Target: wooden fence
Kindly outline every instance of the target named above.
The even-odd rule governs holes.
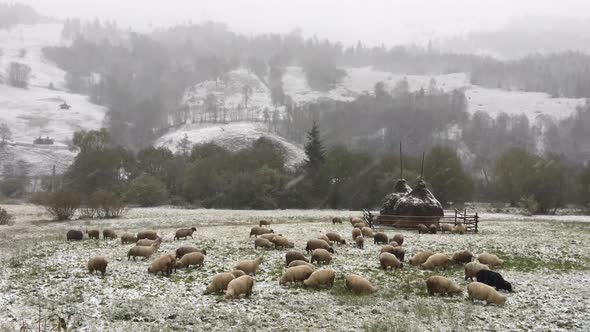
[[[408,216],[382,215],[363,209],[363,217],[369,224],[371,228],[376,229],[388,228],[409,229],[416,229],[420,223],[428,226],[434,223],[437,227],[441,224],[447,224],[456,225],[459,223],[463,223],[466,227],[468,232],[478,233],[479,216],[477,212],[474,214],[467,214],[466,208],[463,212],[455,209],[453,214],[447,214],[443,216]]]

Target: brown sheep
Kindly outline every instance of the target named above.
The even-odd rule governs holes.
[[[196,230],[195,226],[190,228],[188,228],[178,229],[175,233],[175,235],[174,240],[182,238],[186,239],[189,235],[192,239],[193,238],[193,234]]]
[[[402,246],[404,242],[404,236],[401,234],[395,234],[392,239],[394,241],[400,246]]]
[[[470,262],[464,265],[465,278],[463,279],[467,280],[468,279],[473,280],[473,276],[474,278],[480,270],[489,270],[489,266],[476,262]]]
[[[66,235],[67,242],[68,241],[72,240],[73,241],[77,241],[82,240],[84,236],[82,231],[76,230],[69,230]]]
[[[483,253],[478,256],[478,261],[482,264],[483,264],[487,265],[491,267],[498,266],[502,266],[504,262],[503,260],[499,259],[496,255],[488,253]]]
[[[346,244],[346,242],[343,237],[339,234],[334,232],[330,232],[326,233],[326,235],[329,239],[330,241],[335,242],[342,244]]]
[[[89,259],[87,266],[90,274],[94,274],[95,271],[99,271],[103,277],[104,277],[108,263],[107,259],[103,256],[96,256]]]
[[[359,275],[354,274],[350,274],[345,277],[346,283],[345,281],[346,288],[355,294],[370,294],[376,292],[377,290],[371,283],[370,281]]]
[[[334,251],[332,247],[327,243],[323,240],[317,239],[311,239],[313,240],[308,240],[306,246],[306,250],[308,253],[316,249],[321,248],[319,249],[324,249],[332,253],[334,253]]]
[[[269,233],[267,234],[263,234],[257,237],[259,238],[263,238],[267,240],[272,241],[272,239],[276,236],[283,236],[280,234]]]
[[[272,249],[273,247],[273,243],[270,241],[266,239],[262,238],[256,238],[254,243],[255,249],[258,249],[260,247],[266,249]]]
[[[288,251],[285,255],[286,260],[286,264],[287,266],[293,261],[297,260],[301,260],[307,262],[309,262],[308,261],[302,253],[295,251]]]
[[[352,233],[352,237],[353,241],[355,241],[357,237],[362,236],[361,230],[357,228],[353,228]]]
[[[293,260],[295,261],[291,261],[288,265],[289,269],[291,267],[303,265],[307,265],[311,267],[314,267],[313,264],[311,264],[305,261],[301,260]]]
[[[357,223],[353,225],[353,228],[358,228],[356,229],[362,230],[362,228],[367,227],[369,226],[365,223]]]
[[[432,269],[438,267],[440,267],[447,268],[451,261],[451,258],[448,257],[448,255],[440,253],[438,253],[428,257],[428,259],[422,265],[422,267],[428,269]]]
[[[442,233],[449,232],[450,234],[453,230],[453,226],[449,224],[441,224],[440,227]]]
[[[144,230],[146,231],[141,231],[137,233],[137,236],[138,240],[144,239],[155,240],[159,237],[158,233],[156,231],[152,230]]]
[[[287,283],[296,282],[302,282],[310,276],[313,272],[313,268],[307,265],[298,265],[300,266],[289,267],[285,273],[281,277],[279,282],[281,286]]]
[[[452,233],[457,234],[465,234],[465,233],[467,229],[465,225],[461,223],[460,223],[453,227],[452,232]]]
[[[176,255],[178,259],[182,259],[182,257],[186,254],[194,252],[199,252],[203,254],[203,255],[207,255],[207,251],[204,249],[199,249],[195,247],[191,246],[182,246],[177,249],[176,250]]]
[[[143,239],[139,240],[136,242],[136,246],[148,246],[148,247],[154,244],[155,243],[161,244],[161,238],[157,238],[156,240]]]
[[[396,241],[392,240],[390,240],[389,245],[394,247],[398,247],[400,246]]]
[[[416,227],[418,227],[418,233],[421,234],[426,234],[430,231],[429,230],[427,226],[423,224],[420,224]]]
[[[310,263],[314,264],[314,261],[319,264],[328,264],[331,262],[332,258],[330,252],[324,249],[314,249],[311,255]]]
[[[131,243],[136,243],[138,240],[136,236],[134,234],[130,233],[125,233],[121,235],[121,242],[122,244]]]
[[[426,280],[426,284],[429,295],[439,294],[443,295],[447,295],[462,294],[463,290],[459,287],[451,280],[445,277],[441,276],[431,276]]]
[[[395,268],[402,268],[403,264],[398,260],[396,256],[390,253],[386,252],[383,252],[379,254],[380,267],[381,266],[385,271],[388,267],[392,269]]]
[[[498,305],[505,305],[506,297],[497,292],[494,288],[485,284],[478,282],[472,282],[467,286],[468,294],[468,298],[473,301],[475,299]]]
[[[374,236],[373,231],[371,228],[367,227],[363,227],[361,230],[361,232],[364,238],[365,237],[372,238]]]
[[[197,266],[201,267],[204,265],[204,261],[205,257],[202,253],[198,252],[191,252],[193,253],[188,253],[183,256],[178,262],[176,265],[177,268],[186,268],[192,266]]]
[[[250,233],[249,237],[251,237],[253,234],[256,238],[259,235],[271,233],[273,233],[275,232],[271,229],[270,229],[263,227],[257,226],[252,227]]]
[[[175,263],[175,259],[174,259],[169,255],[162,255],[155,259],[148,268],[148,273],[152,273],[156,276],[160,271],[162,274],[166,274],[166,276],[170,276],[170,272],[171,273]]]
[[[436,225],[435,224],[431,224],[428,229],[429,229],[429,233],[432,234],[437,234],[438,229]]]
[[[231,273],[233,274],[235,278],[245,275],[247,275],[243,272],[245,271],[239,270],[233,270]]]
[[[405,249],[399,246],[395,247],[390,245],[384,245],[381,249],[380,253],[385,252],[387,252],[394,255],[397,259],[403,262],[405,258]]]
[[[332,241],[324,234],[322,234],[318,236],[318,239],[325,241],[328,245],[332,246]]]
[[[131,248],[128,252],[128,261],[132,256],[134,261],[137,256],[145,257],[144,258],[144,260],[146,260],[150,257],[157,251],[159,247],[159,243],[156,243],[149,247],[141,246],[135,246]]]
[[[434,254],[432,251],[428,250],[423,250],[425,251],[418,251],[413,257],[408,260],[410,264],[415,266],[423,264],[428,258]]]
[[[331,269],[324,269],[315,271],[304,281],[304,286],[314,288],[326,287],[330,288],[333,286],[335,278],[335,271]]]
[[[275,236],[271,241],[274,245],[275,249],[282,248],[291,248],[291,241],[290,241],[286,238],[282,236]]]
[[[333,219],[332,217],[332,223],[335,224],[342,224],[342,219],[338,217],[334,217]]]
[[[351,225],[353,225],[357,223],[364,223],[364,220],[358,217],[351,217],[350,220]]]
[[[374,239],[374,244],[384,244],[388,243],[388,237],[385,233],[379,232],[377,233],[375,233],[373,237]]]
[[[100,231],[98,229],[95,229],[91,230],[86,230],[86,232],[88,235],[90,239],[97,239],[97,241],[100,237]]]
[[[380,252],[380,253],[384,252],[388,252],[393,254],[394,248],[397,248],[391,245],[385,245],[381,247]]]
[[[468,263],[472,261],[473,257],[472,253],[467,250],[461,250],[455,252],[452,257],[452,261],[456,264],[463,264]]]
[[[241,270],[247,275],[255,275],[259,267],[262,262],[263,258],[260,256],[253,260],[242,260],[237,263],[234,267],[234,270]]]
[[[236,270],[232,272],[225,272],[217,274],[213,277],[203,294],[205,295],[213,293],[221,293],[225,292],[230,281],[234,279],[243,275],[243,271]]]
[[[115,239],[117,238],[117,234],[111,229],[106,229],[104,230],[103,231],[103,238],[104,240],[109,239]]]
[[[364,237],[360,236],[358,236],[355,240],[355,241],[357,248],[362,249],[364,249]]]
[[[264,220],[260,220],[259,223],[259,227],[268,226],[272,225],[271,224],[271,221]]]
[[[250,275],[246,275],[235,278],[228,283],[227,288],[225,295],[226,298],[238,298],[241,294],[245,294],[245,297],[249,297],[251,295],[254,282],[254,280]]]

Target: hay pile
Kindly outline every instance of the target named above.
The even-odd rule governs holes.
[[[394,215],[403,216],[444,216],[444,211],[441,204],[427,188],[424,181],[420,180],[415,188],[409,193],[399,198],[393,209]]]
[[[380,215],[394,215],[394,208],[396,204],[399,199],[412,191],[412,189],[407,183],[406,179],[399,179],[396,183],[394,187],[394,192],[390,193],[391,194],[386,195],[382,202],[382,206],[380,210]]]

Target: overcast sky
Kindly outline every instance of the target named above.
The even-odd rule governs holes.
[[[486,30],[498,28],[510,18],[526,16],[559,16],[581,18],[590,18],[590,0],[307,0],[96,0],[18,0],[14,2],[27,3],[46,15],[62,18],[70,17],[95,18],[115,20],[124,26],[133,26],[139,28],[163,26],[190,21],[197,23],[210,20],[227,23],[232,30],[248,34],[264,32],[288,32],[300,27],[305,35],[315,35],[352,44],[359,40],[371,45],[383,43],[390,45],[453,35],[475,30]]]

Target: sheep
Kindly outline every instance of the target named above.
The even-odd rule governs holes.
[[[445,268],[450,264],[451,260],[446,254],[438,253],[428,257],[428,259],[422,265],[422,267],[428,269],[432,269],[436,267],[441,267]]]
[[[432,276],[426,279],[426,284],[429,295],[439,294],[446,295],[463,294],[463,290],[455,284],[452,280],[442,276]]]
[[[271,224],[271,221],[264,220],[260,220],[259,223],[259,227],[268,226],[272,225]]]
[[[177,260],[176,252],[174,251],[169,251],[164,254],[164,256],[168,256],[169,257],[172,264],[171,263],[170,270],[170,274],[174,270],[175,273],[177,270],[176,264]]]
[[[148,273],[152,273],[156,276],[160,271],[163,275],[165,273],[168,277],[171,273],[175,263],[175,259],[174,259],[169,255],[162,255],[155,259],[148,268]]]
[[[428,250],[423,250],[425,251],[420,251],[416,253],[413,257],[408,260],[410,264],[415,266],[423,264],[428,258],[434,254],[432,251]]]
[[[272,241],[272,239],[276,236],[282,236],[281,234],[267,233],[268,234],[263,234],[258,236],[258,238],[262,238],[267,240]]]
[[[291,267],[303,265],[307,265],[311,267],[313,267],[314,266],[306,261],[300,260],[294,260],[289,263],[287,267]]]
[[[404,236],[401,234],[395,234],[392,239],[394,241],[400,246],[402,246],[404,242]]]
[[[472,282],[467,286],[468,294],[468,298],[472,300],[472,301],[476,299],[482,301],[486,301],[487,304],[492,303],[497,305],[501,305],[505,304],[506,297],[498,293],[494,288],[483,283],[477,282]]]
[[[242,260],[237,263],[234,267],[234,270],[241,270],[247,275],[255,275],[263,259],[261,256],[260,256],[253,260]]]
[[[299,252],[295,251],[289,251],[285,254],[286,262],[287,267],[292,261],[299,260],[303,261],[308,262],[304,255]]]
[[[503,260],[499,259],[496,255],[488,253],[483,253],[478,256],[479,263],[480,262],[481,263],[492,267],[497,266],[502,266],[504,262]]]
[[[139,240],[136,242],[136,246],[150,246],[154,244],[155,243],[161,244],[161,238],[157,238],[156,240],[143,239]]]
[[[453,227],[452,232],[452,233],[457,234],[464,234],[466,231],[466,226],[464,224],[460,223]]]
[[[111,229],[106,229],[104,230],[103,231],[103,238],[104,240],[109,239],[115,239],[117,238],[117,234]]]
[[[203,294],[206,295],[213,293],[220,293],[225,292],[229,283],[234,279],[243,275],[243,271],[237,270],[232,272],[225,272],[217,274],[213,277]]]
[[[467,250],[461,250],[455,252],[452,257],[452,261],[456,264],[463,264],[468,263],[472,261],[473,257],[472,253]]]
[[[381,247],[380,252],[380,253],[384,252],[388,252],[393,254],[394,249],[395,247],[391,245],[385,245]]]
[[[331,262],[332,258],[330,252],[324,249],[314,249],[311,255],[310,262],[310,263],[314,264],[314,261],[319,264],[328,264]]]
[[[322,234],[318,236],[318,239],[325,241],[328,245],[332,246],[332,242],[331,241],[325,234]]]
[[[473,280],[473,277],[476,277],[477,273],[481,270],[489,270],[489,266],[476,262],[470,262],[464,265],[464,271],[465,275],[464,280],[468,279]]]
[[[424,233],[425,234],[429,233],[427,232],[429,231],[427,226],[423,224],[419,224],[417,227],[418,227],[418,233],[420,234]]]
[[[346,288],[355,294],[370,294],[376,292],[377,290],[371,283],[370,281],[359,275],[354,274],[350,274],[345,277],[346,283],[345,281]]]
[[[429,233],[432,234],[436,234],[438,230],[437,226],[435,224],[431,224],[429,227]]]
[[[357,223],[353,224],[353,228],[358,228],[359,230],[365,227],[369,227],[367,226],[369,225],[363,222],[359,222],[361,223]]]
[[[350,219],[350,223],[353,225],[357,223],[364,223],[364,220],[358,217],[351,217]]]
[[[125,233],[121,235],[121,242],[122,244],[131,243],[136,243],[138,240],[136,236],[134,234],[130,233]]]
[[[355,241],[357,237],[362,236],[361,230],[357,228],[353,228],[352,233],[352,237],[353,241]]]
[[[398,247],[400,246],[396,241],[392,240],[391,239],[388,245],[392,246],[393,247]]]
[[[314,271],[304,282],[304,286],[314,288],[318,288],[326,286],[330,288],[333,286],[335,278],[335,271],[331,269],[321,269],[323,270]]]
[[[505,280],[498,272],[483,269],[477,272],[476,277],[477,282],[480,282],[495,288],[497,290],[505,290],[509,292],[513,292],[511,283]]]
[[[94,274],[95,271],[100,271],[102,276],[104,277],[108,263],[107,259],[103,256],[96,256],[89,259],[87,266],[90,274]]]
[[[232,272],[231,272],[234,276],[236,278],[247,274],[244,273],[244,271],[240,270],[232,270]]]
[[[249,236],[250,238],[253,234],[256,238],[259,235],[271,233],[273,233],[275,232],[271,229],[263,227],[258,226],[254,226],[256,227],[251,228],[250,234]]]
[[[78,230],[69,230],[66,235],[66,239],[69,241],[78,241],[83,239],[83,232]]]
[[[450,234],[453,230],[453,226],[449,224],[441,224],[440,227],[442,233],[449,232]]]
[[[374,236],[373,231],[371,228],[367,227],[363,227],[361,230],[361,232],[364,238],[365,237],[372,238]]]
[[[374,239],[374,244],[384,244],[388,243],[388,237],[385,233],[379,232],[377,233],[375,233],[373,237]]]
[[[397,259],[403,262],[405,257],[405,249],[399,246],[395,247],[390,245],[385,245],[381,247],[380,253],[387,252],[394,255]]]
[[[190,265],[196,266],[200,266],[201,268],[204,264],[204,259],[205,257],[202,253],[198,252],[191,252],[193,253],[188,253],[183,256],[176,265],[177,268],[184,268],[192,266]]]
[[[207,251],[204,249],[199,249],[195,247],[191,246],[182,246],[177,249],[176,250],[176,255],[178,259],[182,259],[182,257],[186,254],[194,252],[199,252],[203,254],[203,255],[207,255]]]
[[[364,238],[362,236],[358,236],[355,240],[355,241],[357,248],[362,249],[364,249]]]
[[[381,266],[385,271],[388,267],[392,269],[395,268],[402,268],[403,264],[398,260],[396,256],[390,253],[386,252],[383,252],[379,254],[380,267]]]
[[[154,243],[153,245],[148,247],[142,246],[135,246],[130,249],[127,256],[129,260],[132,256],[134,261],[137,256],[145,257],[144,258],[144,260],[146,260],[150,257],[157,251],[159,247],[159,243]]]
[[[342,224],[342,219],[338,217],[334,217],[333,219],[332,217],[332,223],[335,224]]]
[[[346,242],[343,237],[339,234],[334,232],[329,232],[325,234],[331,240],[329,241],[336,242],[342,244],[346,244]]]
[[[270,241],[266,239],[262,238],[256,238],[254,244],[255,249],[257,249],[260,247],[267,249],[272,249],[273,247],[273,243]]]
[[[98,240],[100,237],[100,231],[98,229],[94,229],[92,230],[86,230],[86,233],[90,239],[94,239]]]
[[[285,273],[281,277],[279,283],[281,285],[285,285],[286,283],[297,282],[302,282],[310,276],[313,272],[313,268],[307,265],[301,265],[299,266],[289,267]]]
[[[143,239],[156,240],[159,236],[156,231],[152,230],[144,230],[146,231],[141,231],[137,233],[137,239],[139,240]]]
[[[275,236],[271,241],[274,245],[275,249],[282,248],[290,248],[294,247],[294,244],[286,238],[282,236]]]
[[[334,251],[332,247],[324,241],[319,239],[311,239],[313,240],[308,240],[306,246],[306,250],[308,253],[314,250],[319,248],[324,249],[330,252],[330,253],[334,253]]]
[[[226,292],[225,293],[225,297],[229,299],[230,298],[238,298],[241,294],[245,294],[245,297],[249,297],[251,295],[254,282],[254,280],[250,275],[246,275],[235,278],[228,283]]]
[[[195,226],[190,228],[188,228],[178,229],[175,233],[175,235],[174,240],[182,238],[186,239],[189,235],[192,239],[193,238],[193,234],[196,230]]]

